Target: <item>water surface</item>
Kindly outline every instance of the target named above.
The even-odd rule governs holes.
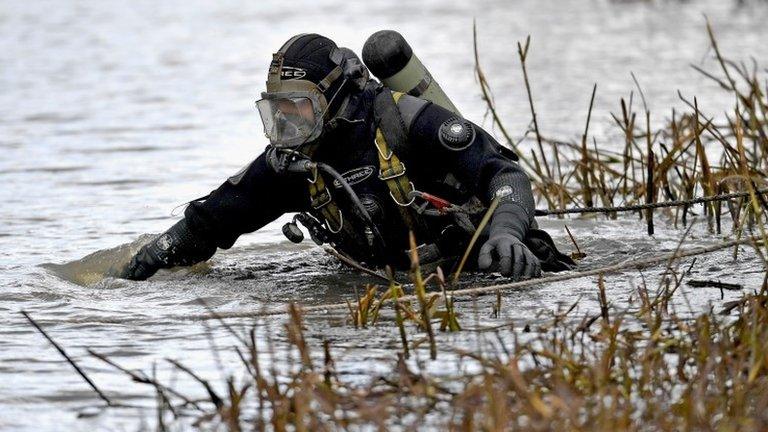
[[[79,420],[76,414],[99,404],[97,398],[17,312],[23,309],[33,314],[113,398],[152,408],[153,391],[138,386],[84,354],[87,347],[109,355],[126,366],[149,370],[154,363],[163,378],[174,375],[163,358],[177,358],[211,379],[223,375],[209,344],[228,347],[234,342],[221,328],[181,318],[205,312],[198,299],[222,311],[257,310],[294,301],[310,304],[334,303],[350,297],[366,279],[343,269],[315,246],[289,244],[280,233],[280,221],[240,239],[233,249],[219,253],[205,266],[164,273],[144,283],[101,278],[100,273],[126,259],[142,234],[160,232],[175,222],[174,207],[206,193],[261,152],[266,144],[253,102],[263,89],[270,54],[296,32],[319,32],[358,52],[368,34],[385,27],[401,31],[465,116],[482,123],[486,110],[473,76],[472,23],[477,22],[481,61],[508,129],[517,137],[524,135],[530,117],[514,43],[532,34],[529,68],[542,133],[569,140],[581,134],[592,84],[599,84],[592,129],[600,146],[613,147],[609,112],[618,110],[618,99],[634,89],[629,73],[634,71],[644,89],[656,124],[665,120],[672,107],[682,108],[676,92],[698,97],[704,112],[715,115],[731,108],[732,98],[688,67],[692,63],[713,70],[702,13],[709,15],[723,50],[731,57],[768,63],[768,9],[757,5],[738,10],[728,1],[656,2],[551,1],[399,2],[340,2],[336,0],[283,2],[159,2],[11,1],[0,3],[0,200],[0,388],[0,430],[35,430],[138,429],[143,418],[151,425],[151,410],[117,409]],[[644,224],[630,217],[617,221],[588,220],[568,222],[589,256],[582,265],[587,268],[673,250],[683,231],[661,224],[654,239],[644,236]],[[386,371],[398,340],[390,325],[353,333],[342,319],[317,318],[309,331],[314,340],[331,338],[342,373],[360,379]],[[490,299],[460,304],[467,315],[476,307],[483,324],[533,319],[538,312],[569,305],[581,297],[584,310],[595,307],[595,279],[587,278],[564,284],[546,285],[505,294],[502,318],[489,318]],[[693,275],[758,287],[762,279],[756,259],[746,250],[734,264],[728,251],[697,260]],[[631,272],[609,278],[609,297],[617,304],[627,299],[641,275]],[[720,302],[719,291],[691,290],[692,312]],[[691,246],[718,242],[703,226],[693,229]],[[561,221],[546,220],[541,223],[568,250]],[[237,361],[228,351],[220,356],[224,370],[237,370]],[[470,344],[470,336],[440,335],[448,344]],[[195,385],[178,376],[179,387],[196,393]],[[275,339],[282,338],[278,318],[272,321]],[[449,369],[440,361],[427,365],[436,371]],[[658,269],[643,275],[656,284]],[[65,265],[93,253],[76,265]]]

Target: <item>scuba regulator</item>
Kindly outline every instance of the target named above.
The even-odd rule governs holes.
[[[328,164],[313,161],[306,155],[296,150],[284,148],[271,147],[267,150],[269,165],[279,174],[302,173],[317,176],[320,171],[330,176],[340,184],[352,203],[353,213],[364,223],[367,243],[371,250],[385,250],[386,242],[365,206],[344,177]],[[284,225],[282,229],[284,235],[291,241],[298,244],[305,239],[296,222],[299,222],[307,228],[313,241],[319,245],[329,242],[331,237],[317,219],[306,213],[298,213],[292,221]]]

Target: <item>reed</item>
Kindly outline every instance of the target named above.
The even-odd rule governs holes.
[[[435,349],[458,360],[456,371],[453,375],[430,374],[398,353],[387,374],[372,376],[367,383],[344,379],[335,373],[336,363],[331,343],[305,335],[306,319],[298,308],[291,305],[285,328],[289,335],[277,349],[293,356],[296,367],[264,370],[260,368],[254,336],[240,349],[247,354],[244,379],[227,378],[223,394],[208,388],[215,385],[191,373],[210,397],[196,402],[200,410],[181,410],[190,397],[166,390],[163,403],[174,408],[179,418],[194,418],[198,425],[226,430],[309,430],[419,428],[427,426],[444,430],[606,430],[619,431],[650,430],[766,430],[768,402],[764,389],[768,382],[768,298],[765,288],[717,311],[711,310],[692,316],[677,316],[667,305],[675,289],[663,289],[653,298],[645,286],[638,287],[638,294],[622,305],[607,300],[605,289],[606,279],[602,276],[596,281],[601,314],[577,319],[579,301],[563,312],[555,312],[520,331],[510,324],[487,329],[463,330],[467,335],[485,341],[482,352],[453,347],[444,340],[436,342]],[[322,368],[315,365],[311,351],[323,349]],[[168,410],[163,424],[174,424]],[[154,388],[168,388],[154,380]]]
[[[638,128],[637,115],[633,110],[634,92],[620,102],[620,113],[611,115],[624,138],[621,152],[600,147],[595,137],[590,147],[588,135],[596,88],[592,89],[585,127],[579,142],[553,140],[543,137],[540,132],[526,62],[530,53],[530,38],[517,46],[519,58],[531,112],[535,141],[526,147],[528,132],[516,143],[496,113],[495,103],[489,96],[492,92],[486,76],[480,69],[476,45],[476,69],[489,111],[493,113],[494,122],[521,156],[529,156],[522,161],[529,168],[535,197],[550,209],[558,208],[592,206],[597,196],[605,207],[643,203],[656,203],[661,193],[667,200],[684,199],[737,191],[750,191],[747,178],[754,182],[754,189],[765,187],[768,162],[768,98],[762,84],[765,79],[754,64],[752,68],[728,58],[718,44],[711,26],[707,21],[706,28],[720,72],[713,72],[694,66],[697,71],[716,82],[725,90],[733,94],[737,109],[723,123],[705,114],[697,98],[690,100],[680,95],[681,100],[691,108],[689,112],[672,111],[670,116],[660,127],[652,127],[650,109],[636,77],[632,75],[644,107],[644,125]],[[732,216],[734,233],[739,229],[739,222],[752,201],[736,198],[724,202],[704,203],[704,209],[711,231],[722,232],[722,203]],[[681,217],[683,226],[687,226],[692,207],[683,207],[672,215],[675,225]],[[653,235],[655,211],[647,210],[638,214],[647,221],[648,234]],[[751,225],[765,225],[765,212],[750,212]],[[549,143],[553,149],[554,163],[548,160],[544,150],[544,143]],[[745,163],[741,162],[737,139],[742,141]],[[616,218],[616,212],[605,212],[603,217]],[[756,194],[755,199],[766,201],[762,194]]]

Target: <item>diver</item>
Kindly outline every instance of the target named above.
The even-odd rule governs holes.
[[[362,264],[378,268],[389,265],[397,269],[409,268],[409,231],[418,241],[417,253],[423,265],[442,265],[445,270],[462,256],[485,211],[495,199],[498,204],[471,255],[470,269],[498,272],[515,280],[540,276],[542,270],[557,271],[573,267],[573,261],[558,251],[548,234],[536,228],[531,182],[516,161],[519,157],[473,123],[462,117],[398,32],[382,30],[370,36],[363,49],[364,64],[350,49],[338,47],[331,39],[315,34],[294,35],[272,56],[265,91],[256,105],[270,143],[262,154],[204,198],[191,202],[181,220],[139,250],[119,276],[142,281],[163,268],[192,265],[210,258],[218,248],[229,249],[240,235],[258,230],[286,213],[297,213],[282,231],[295,243],[303,240],[302,224],[317,244],[328,244],[343,255]]]

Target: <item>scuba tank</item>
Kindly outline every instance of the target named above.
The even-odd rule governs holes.
[[[371,35],[364,44],[362,52],[363,61],[369,70],[386,86],[392,90],[404,93],[430,101],[461,116],[458,110],[416,55],[402,35],[395,31],[389,30],[381,30]]]
[[[463,117],[458,110],[413,51],[411,47],[401,34],[392,30],[382,30],[374,33],[368,38],[363,47],[362,52],[363,62],[372,74],[376,76],[389,89],[429,101],[452,112],[459,117]],[[457,190],[462,188],[458,181],[450,173],[442,182]],[[469,226],[468,230],[475,231],[471,223],[465,224],[463,220],[458,224],[464,227]],[[453,216],[457,217],[458,213]]]

